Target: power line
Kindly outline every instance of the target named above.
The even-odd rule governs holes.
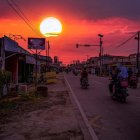
[[[126,43],[132,39],[136,36],[137,32],[135,34],[120,44],[116,46],[109,50],[109,52],[117,48],[119,48],[126,44]]]
[[[125,44],[130,40],[135,37],[137,33],[135,33],[135,34],[122,43],[119,45],[114,48],[119,48]]]
[[[40,35],[30,24],[28,19],[25,15],[20,9],[17,5],[16,3],[11,0],[12,1],[7,0],[7,2],[9,5],[18,15],[28,26],[32,31],[38,35]]]
[[[29,20],[21,10],[17,4],[12,0],[11,1],[14,5],[19,11],[21,14],[26,20],[30,22]]]

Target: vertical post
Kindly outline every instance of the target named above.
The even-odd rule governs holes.
[[[137,57],[137,67],[139,73],[139,42],[140,38],[139,34],[140,32],[138,30],[138,44]]]
[[[50,72],[49,60],[49,53],[50,45],[48,40],[48,68]]]
[[[103,53],[104,51],[103,46],[102,49],[102,68],[104,64],[104,57]]]
[[[100,60],[100,74],[102,74],[102,42],[103,44],[102,39],[103,35],[99,34],[98,35],[100,38],[100,46],[99,44],[100,48],[99,58]]]
[[[140,31],[138,31],[138,36],[134,38],[137,40],[138,40],[138,46],[137,50],[136,61],[137,73],[138,75],[139,69],[139,45],[140,35]]]
[[[36,50],[36,62],[35,75],[35,87],[37,87],[37,48]]]
[[[102,48],[101,41],[101,36],[100,38],[100,72],[101,74],[102,66],[102,62],[101,64],[102,60],[101,61],[102,58],[102,53],[101,52]]]
[[[49,51],[50,47],[49,40],[48,42],[48,58],[49,56]]]
[[[47,70],[48,62],[48,58],[47,54],[48,50],[47,49],[47,44],[46,47],[46,72]],[[48,45],[48,42],[47,43]]]
[[[3,36],[2,41],[1,52],[1,56],[2,62],[1,69],[2,71],[5,70],[5,53],[4,42],[4,38]]]
[[[18,81],[19,77],[18,79],[19,75],[19,70],[18,72],[19,66],[19,58],[17,58],[16,64],[17,62],[16,67],[16,85],[18,85]],[[24,71],[25,73],[25,70]]]

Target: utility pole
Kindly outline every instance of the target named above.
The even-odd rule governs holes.
[[[48,56],[49,58],[49,54],[50,44],[48,40],[48,42]]]
[[[100,46],[99,58],[100,62],[100,75],[102,73],[102,69],[103,59],[102,60],[103,50],[102,46],[103,42],[102,39],[103,35],[102,34],[98,34],[98,35],[100,38],[100,40],[99,45],[93,44],[78,44],[77,42],[76,47],[77,48],[79,48],[79,46],[89,47],[92,46]]]
[[[36,55],[35,53],[36,59],[35,72],[35,87],[37,87],[38,79],[38,74],[37,76],[38,70],[38,59],[37,48],[36,51]]]
[[[47,41],[46,50],[46,71],[48,66],[49,68],[49,52],[50,46],[49,41]]]
[[[47,46],[46,44],[46,72],[47,70],[48,58],[47,52],[48,54]],[[47,41],[47,43],[48,43],[48,42]]]
[[[104,63],[104,48],[102,46],[102,67]]]
[[[103,50],[102,46],[103,42],[102,39],[103,35],[102,34],[98,34],[98,35],[100,38],[100,40],[99,45],[93,44],[78,44],[77,42],[76,47],[77,48],[79,48],[79,46],[89,47],[92,46],[100,46],[99,58],[100,62],[100,75],[102,73],[102,69],[103,59],[102,60]]]
[[[102,46],[103,42],[102,39],[103,35],[102,34],[98,34],[98,35],[100,38],[100,51],[99,55],[100,65],[100,75],[102,72]]]
[[[140,35],[140,31],[138,31],[138,36],[134,38],[137,40],[138,40],[138,46],[137,50],[136,61],[137,70],[139,73],[139,47]]]

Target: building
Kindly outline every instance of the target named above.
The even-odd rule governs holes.
[[[16,84],[23,83],[28,83],[32,81],[33,81],[33,73],[34,73],[36,69],[36,65],[37,63],[37,67],[39,73],[40,71],[41,66],[43,63],[46,64],[46,56],[37,55],[37,62],[35,55],[32,54],[20,46],[19,46],[17,42],[13,40],[6,36],[5,36],[1,38],[0,39],[0,69],[8,71],[12,73],[12,82]],[[52,63],[52,59],[49,57],[47,57],[47,63]]]

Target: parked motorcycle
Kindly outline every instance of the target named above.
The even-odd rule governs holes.
[[[109,89],[111,96],[112,99],[115,99],[122,102],[126,102],[126,98],[128,95],[127,91],[128,83],[127,79],[124,79],[120,80],[119,82],[119,80],[115,82],[112,80],[111,81],[109,85]]]
[[[87,89],[89,85],[88,82],[87,78],[82,78],[81,85],[81,86],[83,89]]]
[[[137,76],[136,75],[132,75],[128,81],[128,84],[130,88],[132,88],[136,89],[137,87]]]

